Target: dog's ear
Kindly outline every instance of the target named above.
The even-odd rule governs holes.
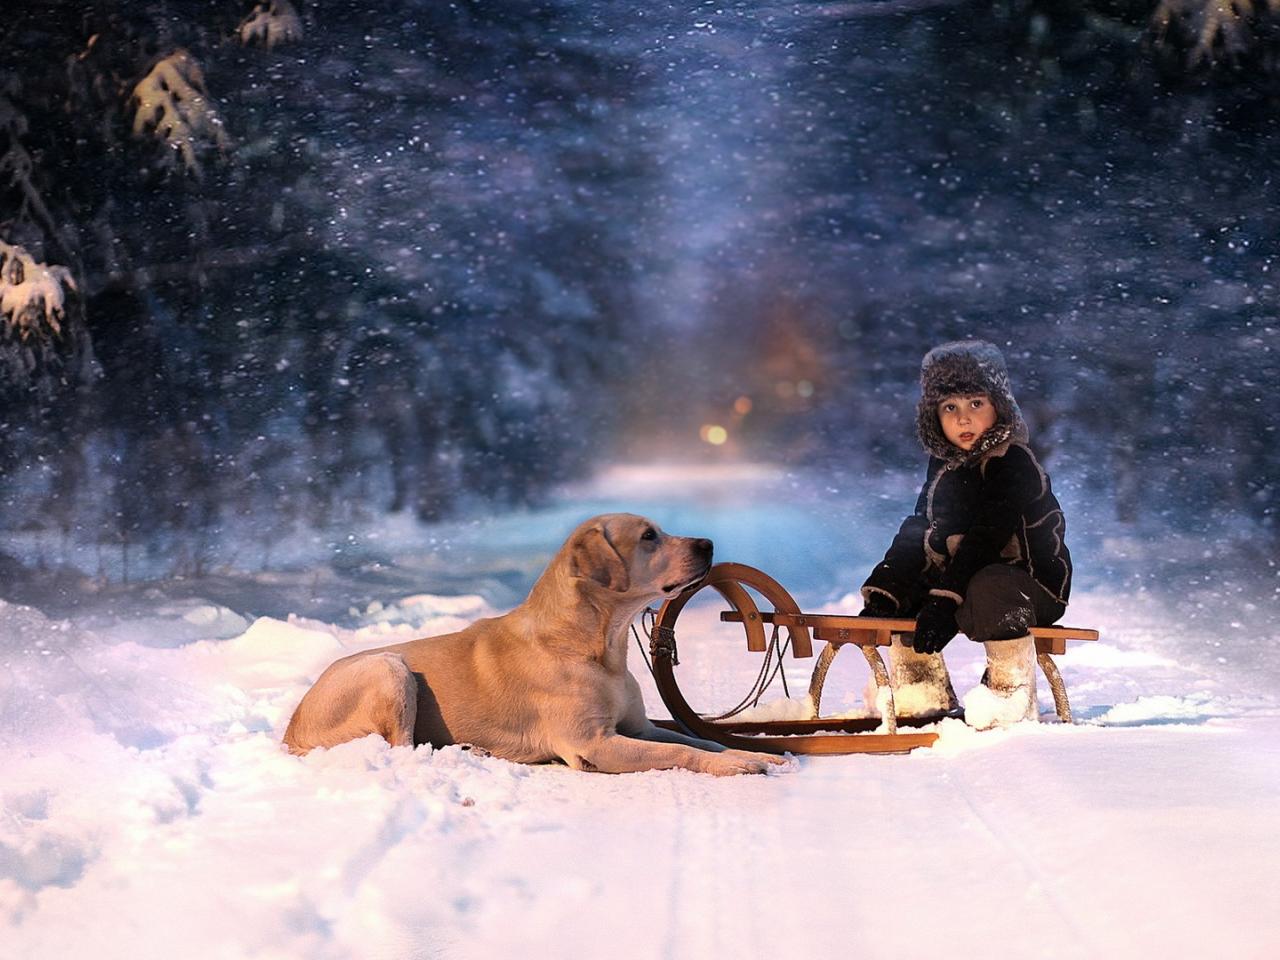
[[[571,576],[589,579],[614,591],[623,592],[629,589],[629,575],[621,556],[598,527],[592,527],[580,535],[573,546],[570,561]]]

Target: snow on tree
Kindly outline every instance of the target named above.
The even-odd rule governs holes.
[[[147,75],[134,87],[131,100],[135,105],[133,128],[134,135],[153,133],[173,148],[168,158],[179,156],[185,169],[198,177],[202,174],[197,152],[210,144],[224,151],[230,145],[222,124],[206,92],[202,69],[187,50],[179,48],[157,62]]]
[[[37,262],[23,247],[0,242],[0,313],[7,333],[15,334],[25,342],[34,337],[43,339],[48,334],[60,336],[66,309],[64,290],[76,290],[76,285],[67,267]]]
[[[1262,19],[1280,14],[1280,0],[1160,0],[1152,16],[1152,25],[1158,37],[1163,39],[1173,33],[1181,34],[1190,44],[1188,65],[1212,64],[1221,59],[1237,60],[1247,55],[1257,44],[1257,31]]]
[[[293,6],[286,0],[264,0],[257,3],[252,11],[238,27],[238,34],[242,43],[248,45],[259,43],[270,49],[280,44],[298,41],[302,38],[303,32],[300,18]]]
[[[28,215],[55,236],[57,232],[54,218],[33,179],[35,160],[22,142],[29,129],[27,119],[4,94],[0,92],[0,134],[6,147],[0,151],[0,181],[7,180],[9,185],[15,189],[20,199],[20,215]]]

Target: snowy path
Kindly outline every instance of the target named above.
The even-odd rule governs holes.
[[[985,957],[1272,956],[1280,935],[1280,898],[1271,877],[1280,856],[1280,687],[1275,676],[1257,678],[1270,694],[1243,694],[1230,677],[1248,664],[1215,667],[1206,638],[1175,629],[1155,599],[1136,600],[1099,583],[1075,599],[1069,620],[1102,625],[1106,642],[1074,650],[1061,661],[1081,723],[978,734],[950,721],[937,747],[905,757],[814,757],[777,776],[721,780],[676,771],[610,777],[515,765],[458,749],[393,749],[371,738],[299,760],[282,753],[277,736],[306,685],[327,662],[349,650],[447,630],[496,608],[478,596],[391,595],[341,619],[257,618],[153,585],[111,615],[87,609],[66,621],[7,604],[0,613],[0,958],[379,958],[533,956],[701,957],[980,955]],[[776,547],[782,530],[820,547],[833,513],[779,478],[682,478],[689,499],[660,503],[614,474],[611,493],[658,513],[672,530],[711,530],[732,557],[800,576],[815,554]],[[448,533],[455,557],[509,569],[536,569],[547,543],[609,500],[589,489],[542,513],[502,518]],[[714,623],[714,606],[695,604],[681,620],[681,683],[705,707],[734,700],[755,668],[732,627]],[[833,708],[857,707],[863,671],[851,656],[838,660],[828,684]],[[804,605],[850,609],[853,601],[816,585],[843,581],[845,557],[804,585]],[[947,651],[959,684],[973,683],[980,667],[975,650],[960,641]],[[726,479],[747,492],[746,501],[707,499]],[[637,656],[632,662],[656,716],[662,707]],[[352,585],[325,581],[334,610]],[[790,681],[803,687],[810,664],[790,667]]]

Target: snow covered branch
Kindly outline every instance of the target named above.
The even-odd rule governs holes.
[[[205,91],[203,73],[198,63],[186,50],[179,48],[159,61],[133,90],[132,99],[135,105],[133,128],[135,135],[151,133],[163,140],[171,149],[170,157],[180,157],[185,169],[198,176],[202,173],[196,151],[210,144],[224,151],[229,145],[223,125]]]
[[[7,179],[9,184],[17,189],[22,198],[22,206],[18,213],[19,220],[28,215],[36,221],[55,244],[59,244],[56,223],[33,179],[34,160],[21,141],[27,130],[27,120],[8,98],[0,93],[0,132],[4,133],[8,146],[0,156],[0,181]]]
[[[60,335],[65,314],[65,290],[75,290],[76,286],[70,271],[66,267],[36,262],[23,247],[0,242],[0,316],[4,322],[6,333],[15,333],[24,343],[33,337],[44,339],[47,331],[54,336]]]
[[[1172,30],[1182,32],[1192,44],[1188,59],[1192,66],[1215,62],[1224,56],[1228,59],[1236,59],[1247,53],[1253,42],[1255,24],[1263,16],[1280,14],[1280,0],[1161,0],[1151,18],[1158,37],[1164,39]]]
[[[303,31],[301,21],[294,7],[286,0],[261,0],[239,26],[238,32],[241,42],[245,45],[260,43],[270,50],[281,43],[295,42],[301,39]]]

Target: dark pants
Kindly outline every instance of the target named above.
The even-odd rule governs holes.
[[[965,600],[956,613],[959,629],[972,640],[978,642],[1013,639],[1027,635],[1031,626],[1047,626],[1059,620],[1065,612],[1065,606],[1057,601],[1024,570],[1018,567],[1004,564],[991,564],[979,570],[972,578],[966,591]]]

